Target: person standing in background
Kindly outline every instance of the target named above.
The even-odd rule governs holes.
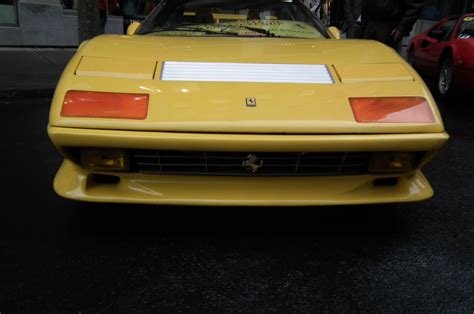
[[[364,33],[362,26],[362,10],[363,0],[345,0],[344,7],[344,20],[343,31],[346,32],[346,37],[349,39],[358,39],[362,38]]]
[[[109,12],[112,11],[116,10],[118,7],[118,0],[99,0],[99,10],[100,20],[101,34],[105,34],[105,28],[107,21]]]
[[[424,0],[364,0],[362,11],[362,20],[364,31],[363,39],[371,39],[379,41],[397,50],[404,36],[408,36],[420,15],[424,5]]]

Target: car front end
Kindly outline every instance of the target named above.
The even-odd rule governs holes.
[[[167,35],[101,36],[83,45],[68,65],[57,87],[51,110],[48,130],[50,138],[65,159],[56,176],[54,187],[60,196],[82,201],[188,205],[273,206],[360,204],[421,201],[432,196],[433,191],[420,169],[435,157],[448,140],[438,109],[429,91],[416,72],[390,49],[372,41],[342,41],[319,38],[248,36],[221,37],[213,27],[198,31],[212,36],[197,36],[186,27],[185,36]],[[285,31],[289,34],[303,27],[292,25]],[[245,32],[261,33],[247,27]],[[182,14],[189,16],[191,7]]]

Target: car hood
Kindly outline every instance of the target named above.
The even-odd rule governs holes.
[[[129,36],[113,36],[107,35],[98,37],[82,45],[65,70],[56,90],[51,111],[50,124],[54,126],[89,128],[184,132],[253,133],[297,133],[301,134],[342,133],[414,133],[443,131],[442,121],[431,95],[423,82],[413,69],[407,64],[391,49],[377,42],[357,40],[323,40],[276,38]],[[150,95],[148,115],[144,120],[73,118],[61,117],[61,109],[65,93],[69,90],[138,93]],[[350,97],[382,97],[410,96],[425,97],[430,104],[436,121],[430,124],[356,123],[349,101]]]

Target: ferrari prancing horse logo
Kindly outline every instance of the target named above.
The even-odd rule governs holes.
[[[249,107],[255,107],[257,106],[256,99],[257,98],[252,98],[248,97],[250,98],[246,98],[246,106]]]
[[[264,161],[260,159],[254,154],[250,154],[246,157],[248,158],[242,162],[242,167],[247,170],[253,172],[251,173],[256,173],[263,165]]]

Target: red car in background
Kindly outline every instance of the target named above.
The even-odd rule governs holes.
[[[436,79],[438,92],[442,96],[449,96],[457,89],[474,91],[474,14],[468,14],[461,17],[451,17],[443,19],[431,28],[421,34],[416,36],[411,40],[408,51],[407,60],[423,77],[430,79]]]

